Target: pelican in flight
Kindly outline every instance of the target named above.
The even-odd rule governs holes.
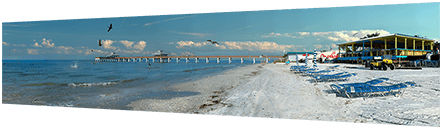
[[[217,45],[219,44],[215,41],[207,40],[207,41],[212,43],[213,44],[217,44]]]
[[[109,32],[112,28],[113,30],[112,25],[111,23],[109,27],[108,26],[108,31],[106,32]]]

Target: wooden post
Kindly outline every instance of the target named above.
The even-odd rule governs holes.
[[[430,49],[433,50],[433,42],[431,42],[430,45]]]
[[[407,38],[405,38],[405,49],[407,49]]]
[[[397,42],[397,37],[395,37],[395,53],[397,57],[397,46],[398,40]]]
[[[370,56],[373,56],[373,52],[372,51],[373,47],[373,43],[371,39],[370,41]]]
[[[425,45],[424,44],[424,40],[422,40],[422,50],[424,50]]]
[[[413,49],[415,49],[415,38],[413,41]]]

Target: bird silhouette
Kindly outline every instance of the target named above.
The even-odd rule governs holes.
[[[99,46],[102,46],[101,40],[99,38]]]
[[[90,51],[93,52],[93,50]]]
[[[109,32],[112,28],[113,30],[112,25],[111,23],[109,27],[108,26],[108,31],[106,32]]]
[[[151,63],[149,63],[148,64],[151,68]]]
[[[219,44],[215,41],[209,40],[206,41],[213,43],[211,44],[217,44],[217,45]]]
[[[354,36],[359,33],[356,33],[351,36]]]

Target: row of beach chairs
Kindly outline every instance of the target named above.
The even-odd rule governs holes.
[[[330,85],[330,88],[337,93],[341,95],[345,95],[350,98],[357,96],[365,96],[369,97],[375,94],[381,95],[383,96],[388,93],[400,93],[401,96],[407,87],[413,86],[416,84],[413,82],[405,82],[401,83],[391,82],[389,78],[379,78],[375,79],[365,82],[354,83],[340,84],[334,84]],[[297,73],[301,73],[309,76],[316,82],[324,82],[346,80],[349,78],[358,75],[355,73],[341,72],[332,74],[328,74],[334,71],[340,66],[338,65],[327,67],[329,68],[325,70],[320,70],[316,68],[311,68],[304,66],[291,66],[291,71],[295,71]]]
[[[383,96],[387,93],[400,93],[401,96],[404,92],[405,88],[409,87],[410,86],[415,86],[414,82],[392,83],[391,84],[393,85],[379,85],[382,84],[389,83],[387,82],[391,79],[387,78],[377,78],[379,79],[374,79],[366,82],[358,83],[337,84],[334,84],[330,85],[331,89],[337,93],[342,94],[344,94],[349,98],[356,96],[365,96],[369,97],[374,94],[379,94]]]
[[[344,72],[333,74],[328,74],[335,71],[334,69],[340,66],[338,65],[335,66],[332,66],[325,70],[320,70],[317,68],[309,68],[305,66],[291,66],[291,71],[295,71],[297,73],[301,73],[307,75],[308,75],[316,82],[325,82],[334,81],[345,80],[349,80],[347,79],[353,76],[356,76],[356,73],[350,73]]]

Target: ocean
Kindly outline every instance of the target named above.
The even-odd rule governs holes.
[[[2,103],[9,104],[21,104],[36,105],[59,106],[73,107],[94,108],[131,110],[126,105],[133,101],[144,99],[168,99],[176,97],[189,96],[200,94],[198,92],[184,91],[171,91],[164,88],[181,83],[192,81],[206,77],[216,75],[231,69],[252,64],[252,60],[246,60],[242,63],[238,60],[233,59],[231,64],[227,60],[223,60],[219,63],[214,60],[210,60],[208,64],[203,60],[199,60],[199,64],[192,60],[187,63],[184,59],[177,63],[175,61],[164,63],[152,63],[150,60],[151,66],[146,62],[96,62],[92,60],[2,60]],[[260,64],[260,61],[255,62]]]

